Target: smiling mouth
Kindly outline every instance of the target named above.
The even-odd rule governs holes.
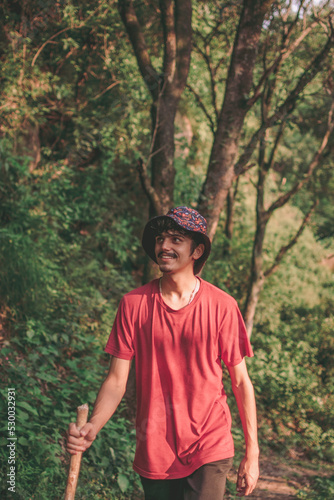
[[[177,257],[176,254],[172,253],[174,254],[170,254],[162,253],[163,252],[159,253],[158,258],[164,260],[175,259]]]

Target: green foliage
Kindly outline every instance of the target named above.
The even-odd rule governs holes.
[[[3,204],[2,218],[0,267],[2,272],[1,291],[9,335],[5,341],[1,353],[1,363],[5,376],[3,383],[2,414],[6,413],[6,389],[8,385],[16,388],[17,473],[21,480],[17,482],[17,498],[60,498],[63,494],[66,482],[66,462],[64,450],[64,434],[69,422],[75,418],[75,407],[86,400],[92,408],[97,392],[107,368],[107,361],[101,353],[111,326],[119,298],[134,286],[130,273],[138,244],[131,232],[136,218],[133,214],[132,224],[123,220],[116,208],[122,206],[121,195],[116,193],[114,172],[102,167],[88,167],[84,175],[79,176],[66,166],[48,169],[41,175],[25,173],[18,159],[10,163],[10,175],[2,179],[1,192],[16,189],[9,205]],[[135,443],[132,426],[121,417],[116,417],[107,426],[104,433],[84,459],[79,489],[83,498],[130,498],[139,488],[138,480],[131,467]],[[6,447],[1,446],[4,478],[7,472]],[[2,436],[6,436],[6,418],[2,422]]]
[[[332,423],[334,417],[333,408],[333,369],[332,365],[333,353],[333,302],[331,296],[326,294],[326,280],[323,281],[323,291],[319,286],[320,298],[307,280],[313,276],[309,275],[304,271],[304,279],[300,281],[300,292],[295,288],[294,292],[286,295],[285,286],[290,287],[289,280],[279,282],[280,277],[276,275],[275,284],[277,288],[275,295],[283,299],[278,310],[273,305],[273,297],[271,292],[266,296],[260,310],[253,339],[256,355],[250,365],[251,372],[258,395],[260,411],[272,425],[276,442],[289,443],[330,462],[334,459],[334,447]],[[293,277],[293,268],[290,260],[288,271]],[[296,265],[300,264],[301,252]]]
[[[132,232],[136,227],[137,215],[135,209],[124,220],[122,209],[128,190],[117,189],[118,173],[104,162],[88,166],[83,173],[69,168],[66,164],[46,165],[44,170],[28,172],[26,159],[12,156],[7,152],[8,172],[1,179],[0,192],[3,200],[1,214],[1,248],[0,267],[3,278],[1,282],[2,312],[5,319],[6,336],[1,353],[1,363],[5,376],[3,380],[2,414],[6,414],[6,389],[8,385],[16,388],[17,473],[21,480],[17,482],[17,497],[22,498],[60,498],[63,494],[66,482],[66,455],[64,451],[64,434],[69,422],[74,419],[76,406],[87,400],[92,408],[97,392],[107,368],[107,361],[101,354],[114,317],[119,298],[134,285],[131,273],[140,242]],[[107,425],[105,438],[100,438],[84,459],[79,490],[84,498],[131,498],[140,487],[132,466],[135,441],[131,424],[118,415]],[[6,447],[1,446],[2,477],[7,477],[7,462]],[[6,436],[5,427],[7,421],[3,419],[2,436]],[[14,194],[10,199],[6,195],[8,190]]]
[[[64,452],[64,436],[67,424],[75,419],[75,408],[84,401],[92,407],[102,379],[107,369],[107,359],[101,357],[101,344],[91,335],[84,333],[70,336],[64,332],[64,324],[58,324],[58,334],[46,330],[42,323],[30,321],[25,337],[16,337],[1,351],[1,360],[8,385],[16,388],[16,433],[18,437],[16,462],[18,466],[17,494],[19,498],[60,498],[63,494],[66,483],[67,463]],[[121,494],[137,490],[139,483],[131,469],[135,443],[132,427],[125,419],[120,416],[111,420],[92,447],[84,456],[78,494],[82,498],[108,498],[108,495],[120,495],[116,498],[132,498]],[[7,465],[6,447],[1,446],[2,464]],[[3,418],[2,428],[2,436],[6,436],[6,422]],[[6,405],[6,395],[4,394],[2,405]],[[7,439],[2,438],[2,446]],[[6,466],[3,471],[5,478]]]
[[[298,340],[292,337],[275,337],[272,332],[265,332],[262,336],[258,336],[254,343],[256,351],[256,356],[250,364],[250,371],[258,396],[258,404],[261,413],[272,422],[276,443],[285,441],[290,434],[290,441],[305,450],[311,450],[323,459],[333,460],[333,436],[330,425],[334,415],[328,401],[328,387],[322,383],[320,375],[321,371],[327,369],[317,364],[317,356],[320,349],[319,345],[312,346],[305,340]]]
[[[334,492],[334,476],[329,477],[317,477],[312,481],[312,485],[311,490],[300,490],[297,494],[297,498],[311,500],[329,500],[333,498]]]

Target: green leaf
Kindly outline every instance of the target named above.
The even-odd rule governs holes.
[[[27,439],[23,437],[20,437],[18,440],[19,445],[25,446],[29,446],[29,443]]]
[[[32,330],[28,330],[27,333],[27,337],[30,339],[32,339],[35,334],[36,333]]]
[[[110,453],[113,461],[117,460],[116,459],[116,457],[114,449],[111,447],[109,447]]]
[[[17,405],[18,406],[21,408],[24,408],[31,413],[37,416],[38,416],[38,413],[36,409],[32,407],[29,403],[25,402],[18,402]]]
[[[117,482],[123,494],[126,491],[129,486],[129,481],[125,475],[121,474],[119,474],[117,478]]]

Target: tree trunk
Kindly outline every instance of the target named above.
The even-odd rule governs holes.
[[[228,192],[226,203],[226,214],[225,233],[226,239],[223,250],[223,255],[229,255],[231,252],[232,239],[233,235],[234,223],[235,201],[235,190],[232,185]]]
[[[178,100],[168,95],[163,95],[158,103],[154,103],[151,108],[152,122],[152,129],[156,131],[153,147],[153,154],[151,160],[151,182],[152,186],[159,196],[162,214],[166,213],[173,205],[175,171],[174,164],[175,145],[174,136],[174,122],[178,104]],[[151,206],[150,211],[151,216],[157,215],[155,208]]]
[[[262,255],[263,245],[268,218],[263,215],[261,215],[257,223],[257,228],[254,242],[251,267],[251,274],[247,296],[243,315],[246,327],[249,337],[251,337],[255,314],[261,291],[262,291],[265,279],[263,269],[263,259]]]
[[[152,64],[144,36],[132,0],[118,0],[119,10],[134,50],[139,69],[152,97],[151,113],[152,119],[152,141],[149,156],[146,161],[141,163],[139,170],[141,181],[150,204],[150,216],[165,213],[173,204],[174,180],[175,176],[174,161],[175,146],[174,139],[174,122],[178,104],[186,84],[189,70],[192,45],[192,29],[191,25],[192,9],[191,0],[159,0],[164,39],[163,74],[157,71]],[[148,166],[149,162],[151,166],[151,177],[148,173]]]
[[[263,269],[263,246],[267,224],[270,216],[264,209],[264,195],[265,181],[268,170],[268,166],[265,162],[265,142],[263,139],[260,143],[259,152],[259,168],[257,190],[256,215],[256,231],[253,246],[251,269],[251,273],[246,301],[244,309],[244,319],[249,337],[251,336],[256,308],[258,303],[261,291],[262,291],[265,279]]]
[[[264,18],[274,0],[244,0],[244,2],[233,50],[227,81],[223,105],[220,115],[209,162],[207,176],[200,195],[198,206],[199,211],[205,216],[208,222],[208,235],[212,240],[216,230],[223,205],[229,190],[235,177],[234,166],[238,150],[238,145],[241,131],[247,111],[247,102],[253,79],[253,71],[256,59],[258,45]]]

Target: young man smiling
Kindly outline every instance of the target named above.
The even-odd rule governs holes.
[[[146,500],[223,500],[226,476],[231,466],[234,453],[231,431],[231,418],[222,381],[222,360],[228,368],[245,436],[246,451],[238,471],[237,490],[240,496],[249,495],[255,487],[259,475],[256,410],[253,387],[248,376],[244,357],[253,355],[242,318],[235,300],[224,292],[198,277],[211,249],[210,241],[206,233],[206,221],[197,211],[184,207],[178,207],[148,222],[143,233],[143,246],[146,252],[159,266],[163,276],[125,295],[121,301],[106,349],[112,355],[109,373],[100,390],[89,423],[79,432],[74,423],[69,427],[68,452],[73,453],[88,449],[99,431],[115,411],[125,391],[131,360],[136,359],[137,403],[136,436],[137,440],[134,470],[140,474]]]

